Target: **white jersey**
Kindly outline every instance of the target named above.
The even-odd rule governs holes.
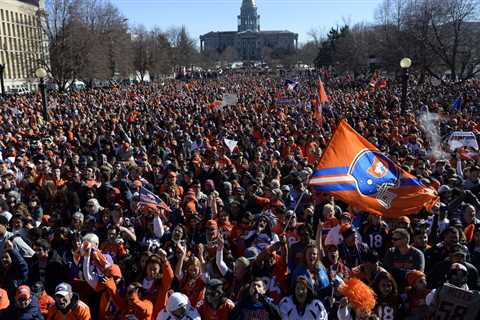
[[[295,304],[294,304],[292,296],[288,296],[281,300],[279,306],[282,317],[282,320],[328,320],[328,315],[321,301],[316,299],[311,301],[306,307],[303,315],[300,315]]]
[[[190,305],[187,305],[187,310],[185,314],[182,318],[178,318],[173,315],[166,310],[166,308],[165,308],[160,312],[156,318],[156,320],[201,320],[200,314],[199,314],[197,310]]]

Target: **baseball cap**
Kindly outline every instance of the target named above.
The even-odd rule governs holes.
[[[250,261],[254,261],[257,257],[259,253],[257,248],[255,247],[250,247],[245,250],[244,255],[245,258]]]
[[[30,288],[26,285],[22,285],[18,287],[15,294],[15,298],[18,300],[29,299],[31,298],[31,292]]]
[[[215,288],[216,287],[221,286],[223,285],[223,281],[219,279],[213,278],[215,279],[210,279],[207,283],[207,287],[211,288]]]
[[[439,195],[440,194],[451,191],[451,188],[447,185],[441,185],[438,190]]]
[[[55,295],[59,295],[64,296],[68,295],[72,293],[72,288],[70,284],[64,282],[57,285],[57,287],[55,289]]]

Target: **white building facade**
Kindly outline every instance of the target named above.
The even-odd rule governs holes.
[[[4,67],[3,75],[5,88],[7,92],[14,88],[25,87],[32,90],[36,89],[38,85],[38,80],[35,76],[35,71],[40,65],[40,63],[47,63],[48,59],[48,41],[42,26],[42,14],[44,7],[44,0],[0,0],[0,62]]]

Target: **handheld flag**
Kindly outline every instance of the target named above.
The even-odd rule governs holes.
[[[461,109],[463,103],[463,99],[460,95],[453,103],[449,110],[450,111],[457,111]]]
[[[238,141],[232,140],[225,138],[224,137],[224,142],[227,146],[229,148],[230,152],[233,152],[238,143]]]
[[[324,103],[329,102],[329,100],[328,96],[327,96],[325,91],[323,82],[320,80],[318,80],[318,93],[320,101],[320,103]]]
[[[317,83],[318,95],[318,102],[316,99],[312,105],[314,107],[314,111],[313,116],[315,120],[316,121],[321,125],[323,121],[323,104],[329,102],[329,98],[326,94],[323,83],[320,79]]]
[[[470,147],[478,151],[479,149],[478,143],[475,134],[472,132],[454,131],[450,136],[448,140],[448,143],[451,151],[453,151],[457,149],[457,148],[466,147]]]
[[[299,84],[299,82],[297,81],[287,79],[284,85],[286,90],[290,91],[294,91],[297,87]]]
[[[373,145],[351,128],[346,121],[342,120],[334,133],[328,146],[323,154],[315,171],[310,181],[310,185],[318,192],[326,192],[359,209],[375,214],[393,218],[417,213],[424,208],[431,209],[438,199],[436,192],[432,189],[425,186],[416,178],[399,167],[383,154]]]
[[[138,206],[141,207],[159,208],[163,209],[168,212],[171,212],[171,210],[163,200],[152,192],[142,186],[139,191],[139,199]]]

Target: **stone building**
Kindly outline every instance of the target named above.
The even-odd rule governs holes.
[[[0,0],[0,69],[3,65],[3,74],[6,92],[12,88],[25,87],[32,89],[36,89],[39,80],[35,78],[35,70],[37,69],[39,61],[48,61],[48,41],[41,25],[38,12],[44,8],[44,0]]]
[[[288,31],[260,31],[260,16],[257,12],[257,7],[254,0],[243,0],[238,18],[238,31],[210,32],[200,36],[200,45],[202,53],[212,51],[220,54],[228,48],[234,48],[240,60],[262,60],[266,48],[272,52],[292,52],[298,47],[298,34]]]

